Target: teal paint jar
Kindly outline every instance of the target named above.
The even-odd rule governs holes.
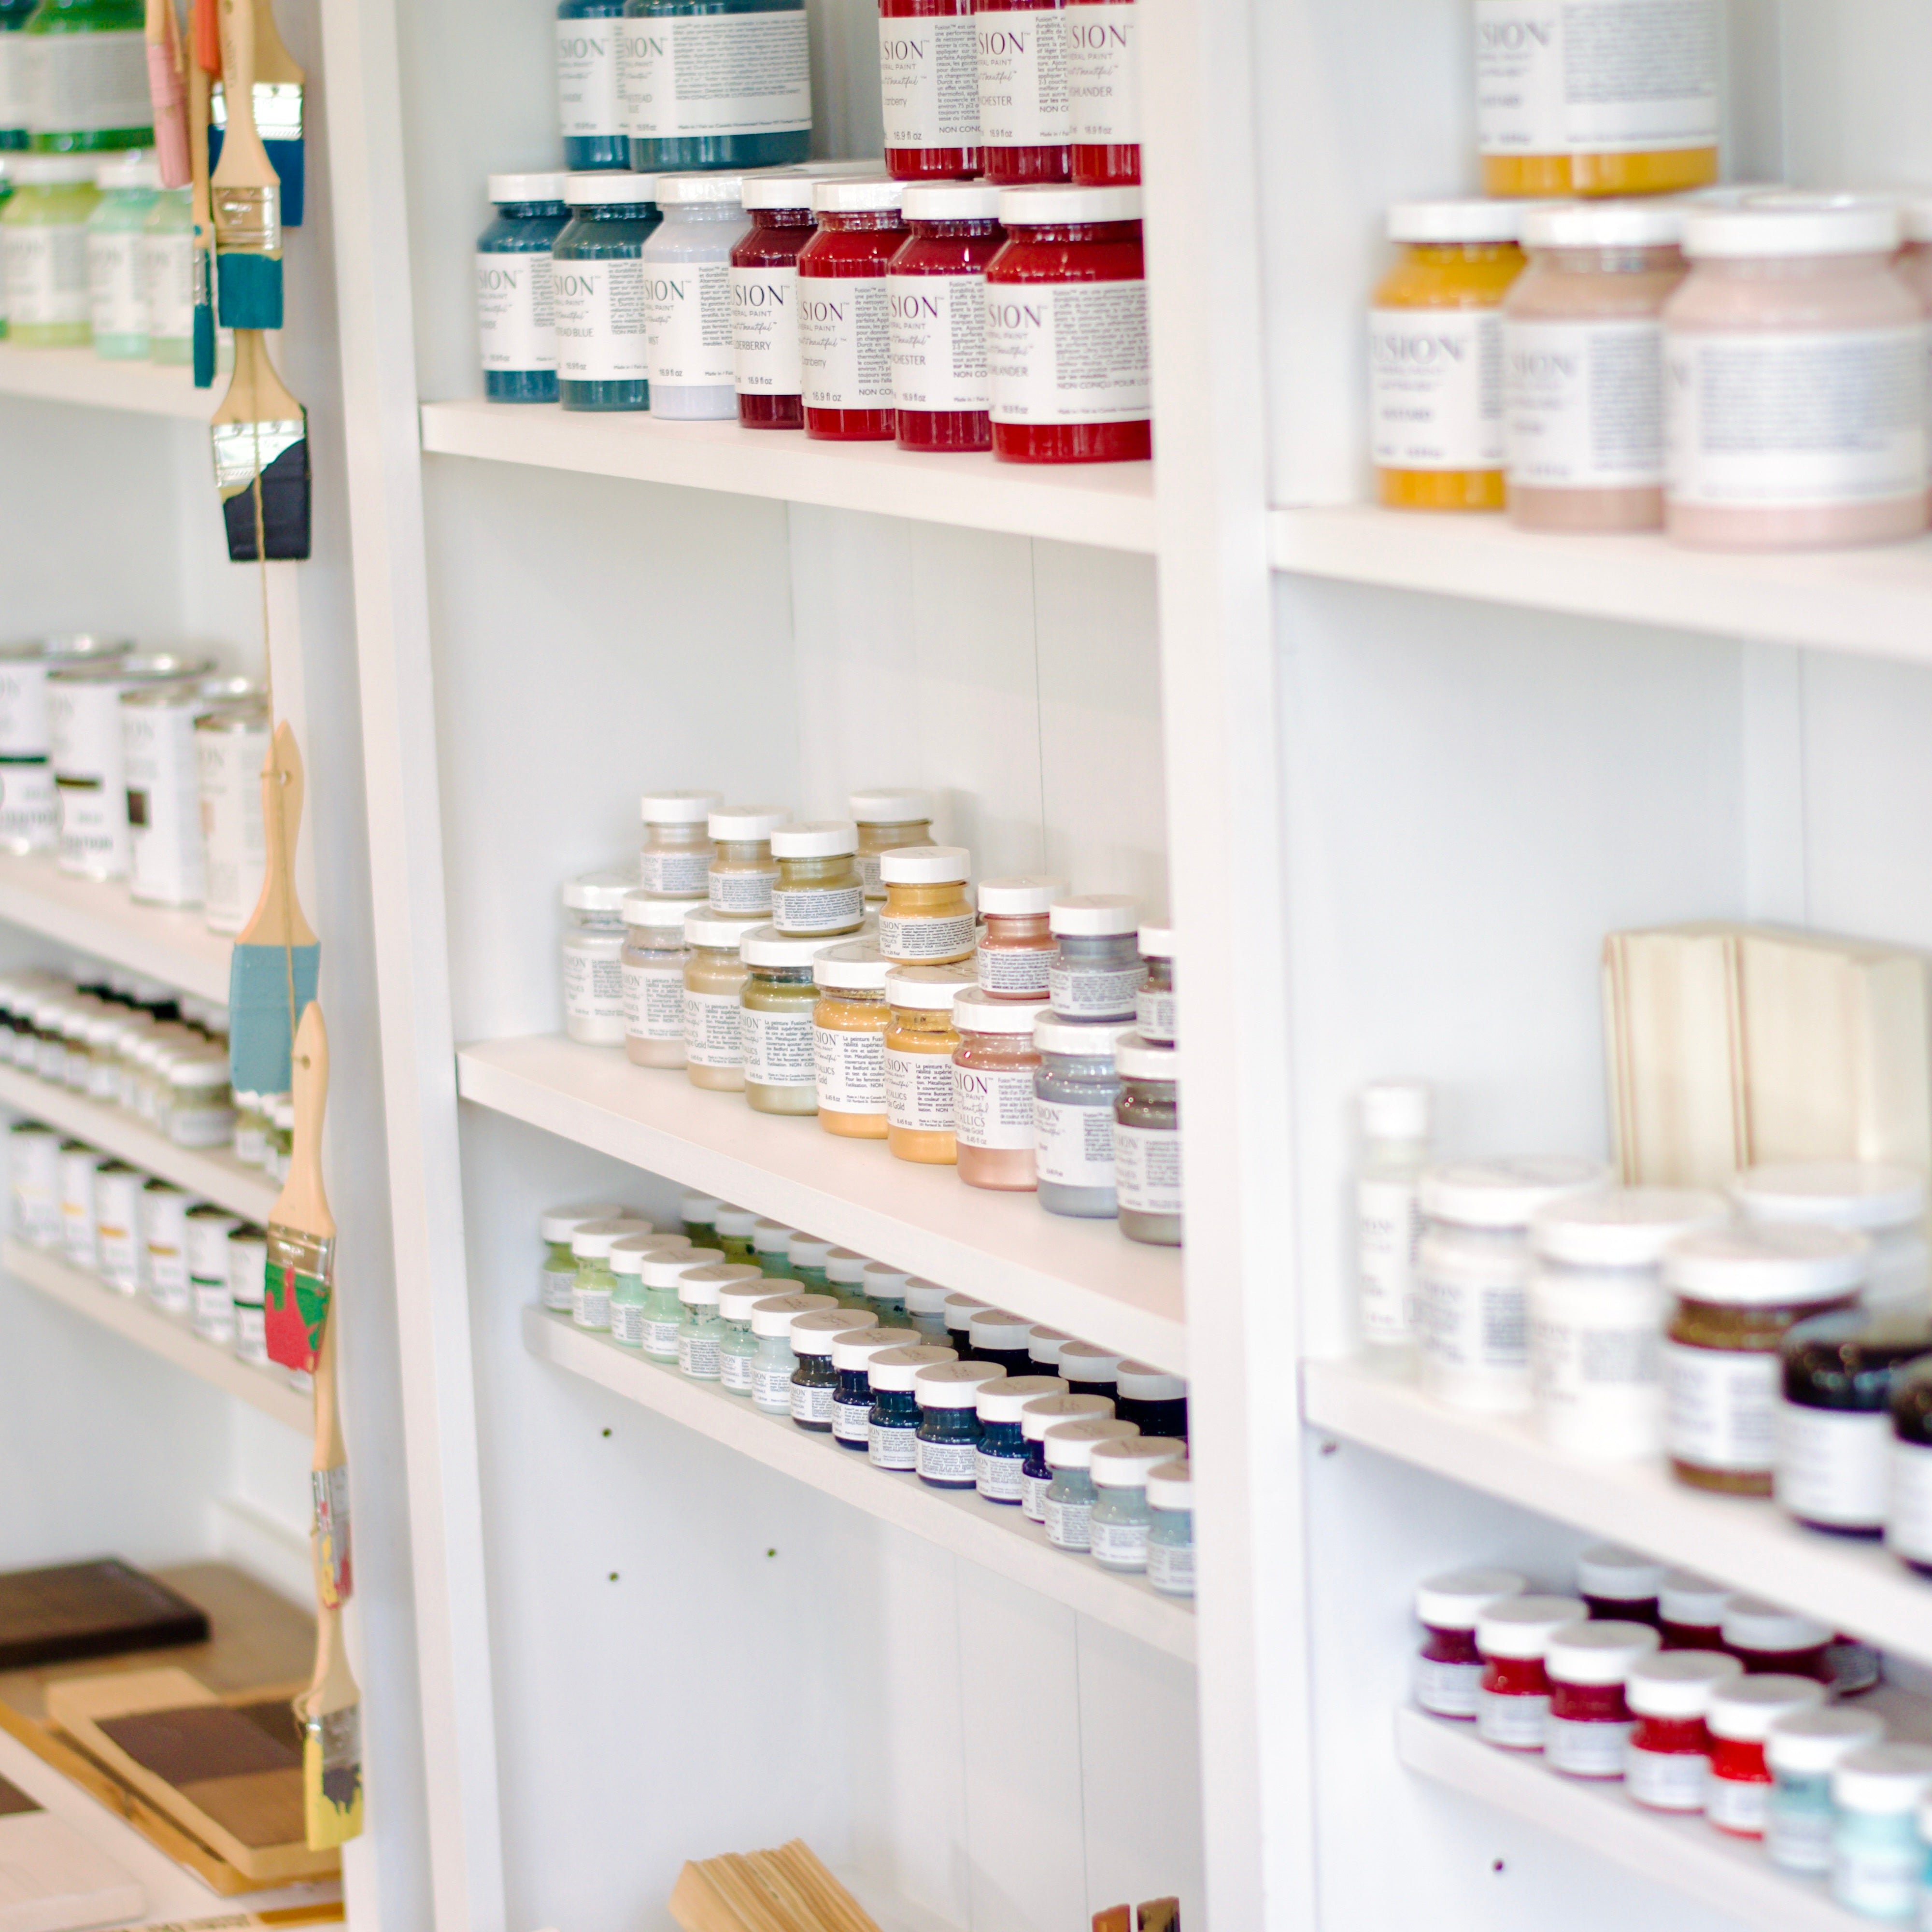
[[[1095,1495],[1089,1522],[1090,1553],[1100,1566],[1122,1573],[1140,1573],[1147,1570],[1151,1512],[1146,1491],[1151,1472],[1185,1453],[1186,1444],[1179,1439],[1136,1436],[1095,1444],[1090,1460],[1089,1476]]]
[[[1146,1490],[1148,1511],[1146,1570],[1150,1585],[1158,1592],[1172,1596],[1190,1598],[1195,1594],[1195,1563],[1190,1465],[1186,1458],[1162,1464],[1149,1473]]]
[[[831,1360],[835,1378],[832,1392],[831,1431],[834,1441],[843,1448],[864,1454],[868,1448],[871,1417],[874,1400],[869,1380],[869,1363],[878,1354],[920,1345],[916,1332],[908,1329],[880,1328],[872,1317],[866,1324],[840,1331],[833,1338]]]
[[[586,172],[567,178],[563,198],[571,217],[552,244],[554,312],[560,402],[566,410],[602,412],[644,410],[649,402],[643,245],[662,220],[655,202],[655,178],[627,172]]]
[[[1774,1780],[1766,1815],[1764,1844],[1772,1862],[1787,1870],[1815,1876],[1830,1870],[1835,1816],[1831,1788],[1836,1766],[1855,1752],[1883,1740],[1885,1722],[1875,1713],[1835,1706],[1795,1712],[1774,1720],[1766,1738],[1766,1760]]]
[[[559,398],[555,325],[554,245],[570,218],[562,200],[566,178],[562,173],[491,174],[488,192],[496,214],[476,243],[476,276],[480,357],[486,395],[490,400],[514,403],[554,402]]]
[[[957,1360],[951,1348],[921,1342],[884,1351],[872,1357],[868,1366],[868,1378],[874,1400],[868,1420],[867,1459],[872,1467],[895,1472],[912,1473],[916,1468],[920,1411],[914,1388],[917,1376],[926,1368]]]
[[[793,1319],[789,1340],[797,1364],[790,1384],[790,1415],[794,1424],[814,1432],[830,1433],[833,1426],[832,1405],[838,1379],[831,1358],[836,1339],[853,1330],[875,1328],[877,1318],[869,1314],[834,1306],[800,1314]]]
[[[1832,1798],[1837,1815],[1832,1840],[1830,1890],[1837,1903],[1864,1916],[1896,1920],[1908,1919],[1917,1909],[1925,1856],[1916,1823],[1921,1804],[1932,1790],[1932,1748],[1910,1743],[1867,1746],[1842,1760],[1832,1774]]]
[[[976,1453],[976,1488],[981,1498],[997,1504],[1018,1506],[1022,1500],[1022,1471],[1028,1448],[1022,1432],[1022,1414],[1028,1402],[1066,1392],[1066,1384],[1056,1376],[1030,1374],[1007,1376],[981,1385],[976,1407],[981,1432]]]
[[[556,74],[562,153],[566,166],[573,170],[620,170],[627,169],[629,143],[623,130],[618,83],[618,39],[623,0],[560,0],[556,10]]]
[[[160,189],[159,164],[148,154],[136,152],[102,161],[95,176],[101,198],[88,221],[87,249],[91,330],[94,353],[106,359],[147,360],[150,352],[150,324],[145,241],[145,228]]]
[[[142,0],[39,0],[23,28],[28,42],[18,56],[23,62],[29,148],[43,153],[89,153],[152,146],[152,113],[148,84]]]
[[[1046,1430],[1042,1441],[1045,1462],[1051,1475],[1043,1496],[1043,1518],[1049,1540],[1055,1548],[1073,1553],[1087,1553],[1090,1549],[1091,1518],[1096,1495],[1090,1472],[1093,1450],[1100,1442],[1136,1437],[1140,1433],[1135,1425],[1113,1418],[1094,1418],[1061,1423]]]
[[[882,1326],[916,1326],[910,1320],[907,1300],[907,1290],[912,1279],[908,1272],[877,1261],[865,1263],[860,1277],[860,1304],[878,1314]],[[922,1340],[943,1340],[943,1335],[935,1336],[922,1330]]]
[[[618,40],[618,83],[631,168],[636,172],[758,168],[800,163],[808,158],[812,120],[807,16],[803,5],[787,0],[626,0]]]
[[[922,1481],[935,1487],[969,1490],[976,1487],[978,1447],[982,1432],[976,1412],[980,1394],[988,1384],[1006,1379],[997,1364],[956,1360],[922,1368],[915,1376],[914,1390],[921,1415],[915,1438],[915,1470]]]
[[[742,1263],[722,1264],[730,1268],[732,1280],[722,1285],[718,1310],[722,1331],[718,1339],[720,1385],[728,1393],[748,1399],[752,1395],[754,1367],[760,1346],[752,1328],[752,1313],[758,1301],[772,1298],[764,1277],[757,1268]]]

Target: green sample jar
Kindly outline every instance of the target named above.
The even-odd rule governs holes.
[[[737,1271],[734,1266],[712,1266],[689,1270],[680,1277],[676,1291],[683,1312],[676,1332],[676,1360],[680,1372],[688,1378],[716,1382],[722,1379],[721,1346],[725,1330],[720,1310],[724,1288],[735,1285]]]
[[[794,1231],[784,1224],[766,1217],[756,1220],[752,1233],[752,1259],[770,1278],[786,1280],[793,1278],[789,1258],[789,1245]]]
[[[150,361],[159,365],[187,366],[192,360],[194,302],[192,190],[162,189],[154,197],[144,224],[141,241],[148,320]]]
[[[758,1264],[758,1258],[754,1250],[753,1237],[760,1217],[751,1210],[730,1205],[718,1208],[714,1216],[715,1244],[723,1250],[730,1262]]]
[[[658,1254],[646,1257],[640,1270],[644,1289],[641,1346],[646,1358],[674,1366],[679,1360],[679,1333],[686,1318],[686,1309],[679,1296],[684,1277],[721,1264],[724,1258],[720,1251],[691,1250],[680,1255]]]
[[[88,153],[152,146],[153,140],[142,0],[40,0],[24,27],[27,43],[22,52],[30,148],[44,153]]]
[[[137,150],[102,161],[97,168],[96,181],[101,199],[88,221],[87,248],[91,332],[95,355],[107,359],[147,360],[150,352],[150,325],[145,238],[146,224],[158,198],[160,182],[159,165],[150,154]]]
[[[613,1340],[626,1347],[642,1348],[645,1311],[649,1297],[640,1275],[646,1259],[677,1261],[697,1266],[705,1255],[715,1255],[716,1250],[694,1251],[688,1236],[652,1234],[622,1238],[613,1244],[607,1260],[612,1277],[608,1306],[608,1328]]]
[[[572,1305],[572,1289],[578,1265],[570,1244],[576,1231],[589,1222],[626,1218],[621,1203],[592,1202],[546,1210],[540,1218],[539,1232],[545,1252],[539,1271],[539,1305],[554,1312],[569,1312]]]
[[[812,1292],[837,1293],[830,1281],[827,1264],[836,1244],[808,1234],[794,1232],[788,1240],[787,1252],[791,1276]]]
[[[9,163],[4,154],[0,154],[0,214],[14,193],[14,186],[9,170]],[[4,339],[8,334],[8,310],[4,272],[0,270],[0,339]],[[0,38],[0,97],[4,94],[7,44],[4,38]],[[4,130],[0,130],[0,147],[4,146]]]
[[[753,1393],[753,1365],[758,1352],[758,1342],[752,1327],[753,1310],[759,1301],[772,1298],[765,1278],[757,1268],[740,1264],[732,1266],[732,1280],[721,1286],[718,1312],[722,1331],[718,1339],[720,1384],[728,1393],[749,1398]]]
[[[688,1192],[682,1196],[680,1205],[680,1220],[682,1232],[696,1244],[710,1246],[720,1245],[716,1238],[717,1214],[728,1204],[716,1198]]]
[[[752,1109],[769,1114],[812,1114],[818,1112],[813,1020],[818,993],[812,976],[812,958],[826,942],[820,939],[781,937],[772,926],[754,927],[742,940],[740,956],[748,970],[740,995],[745,1096]]]
[[[9,168],[16,190],[0,213],[0,280],[6,288],[9,339],[24,347],[82,346],[90,340],[87,224],[100,198],[93,180],[94,164],[83,155],[28,154],[16,158]]]
[[[824,1266],[826,1288],[842,1306],[879,1312],[871,1304],[865,1284],[865,1271],[868,1264],[865,1257],[851,1250],[834,1247],[826,1258]]]

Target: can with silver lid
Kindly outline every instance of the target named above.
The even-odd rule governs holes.
[[[208,706],[202,689],[171,685],[127,692],[120,701],[131,897],[140,902],[176,907],[199,905],[204,897],[205,878],[196,749],[196,721]]]
[[[205,920],[210,931],[230,934],[238,932],[250,915],[260,896],[266,867],[266,845],[260,781],[271,740],[269,711],[265,699],[254,696],[205,711],[194,720],[194,745],[204,856]]]
[[[203,1339],[225,1346],[232,1344],[235,1332],[233,1305],[229,1282],[228,1235],[244,1225],[239,1217],[212,1204],[206,1204],[188,1210],[184,1218],[193,1329]]]
[[[50,758],[46,682],[50,670],[83,662],[97,663],[123,657],[133,649],[130,642],[84,634],[65,634],[0,647],[0,850],[17,854],[52,850],[56,842],[58,818]]]

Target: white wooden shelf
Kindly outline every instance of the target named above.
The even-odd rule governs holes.
[[[1932,1582],[1915,1574],[1874,1541],[1836,1537],[1799,1527],[1767,1501],[1702,1492],[1676,1481],[1660,1462],[1596,1462],[1548,1448],[1524,1418],[1474,1414],[1441,1403],[1406,1381],[1352,1361],[1307,1361],[1302,1368],[1304,1419],[1311,1426],[1795,1609],[1888,1649],[1932,1661]]]
[[[313,1427],[313,1398],[289,1385],[286,1370],[279,1367],[265,1370],[239,1360],[229,1350],[202,1340],[185,1322],[163,1313],[145,1294],[124,1295],[94,1276],[84,1273],[58,1257],[10,1239],[0,1244],[0,1265],[16,1280],[250,1405],[291,1428],[307,1434]]]
[[[230,940],[208,931],[200,909],[176,910],[140,904],[131,898],[124,883],[86,880],[62,874],[50,857],[0,855],[0,921],[20,926],[98,958],[164,981],[171,986],[224,1004],[229,998]]]
[[[98,358],[89,348],[27,349],[0,341],[0,394],[208,422],[226,380],[220,377],[213,391],[195,389],[189,368]]]
[[[784,500],[1150,554],[1155,549],[1153,470],[1150,462],[1055,466],[1003,464],[988,454],[938,454],[902,451],[890,443],[813,442],[800,432],[748,430],[733,422],[672,422],[641,412],[566,412],[557,405],[513,405],[473,399],[422,405],[422,446],[427,452]]]
[[[1636,623],[1932,662],[1932,538],[1858,549],[1766,555],[1687,550],[1654,535],[1580,536],[1518,531],[1499,514],[1426,514],[1358,507],[1276,509],[1270,515],[1270,560],[1277,571]]]
[[[1186,1372],[1180,1252],[1126,1240],[1114,1223],[1047,1214],[1032,1194],[1004,1194],[964,1186],[952,1169],[896,1161],[881,1143],[828,1136],[809,1118],[782,1118],[752,1112],[740,1095],[699,1090],[679,1072],[639,1068],[619,1050],[586,1046],[554,1035],[477,1043],[458,1049],[458,1088],[462,1097],[961,1292],[975,1292],[1042,1323],[1174,1372]]]
[[[714,1384],[695,1382],[600,1334],[577,1328],[568,1316],[530,1305],[524,1310],[524,1339],[531,1354],[591,1380],[775,1469],[1185,1660],[1194,1660],[1195,1618],[1191,1602],[1160,1595],[1142,1577],[1108,1573],[1087,1557],[1054,1550],[1041,1526],[1028,1521],[1018,1508],[982,1502],[974,1492],[937,1490],[912,1476],[875,1470],[864,1456],[782,1418],[766,1416]]]

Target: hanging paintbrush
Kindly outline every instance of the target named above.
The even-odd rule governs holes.
[[[144,28],[156,157],[164,188],[176,188],[189,185],[192,178],[180,31],[172,0],[146,0]]]
[[[190,0],[190,29],[184,56],[194,230],[190,251],[193,298],[192,367],[196,387],[212,387],[217,363],[217,337],[213,298],[214,228],[208,146],[208,109],[212,76],[219,69],[218,37],[215,31],[214,0]]]
[[[302,226],[305,196],[304,122],[305,75],[280,40],[269,0],[254,0],[255,79],[252,99],[257,130],[281,187],[281,224],[285,229]],[[225,134],[226,113],[225,89],[220,89],[212,101],[208,140],[211,158],[218,161]]]
[[[363,1806],[359,1692],[346,1658],[340,1610],[324,1608],[318,1616],[319,1657],[316,1676],[308,1693],[296,1700],[296,1710],[303,1721],[304,1817],[307,1844],[311,1850],[320,1850],[339,1845],[361,1834]]]
[[[218,493],[221,500],[229,554],[232,562],[303,560],[310,554],[311,488],[304,410],[284,386],[269,361],[266,344],[259,331],[238,328],[235,334],[235,368],[228,390],[212,419],[211,432]]]
[[[321,1172],[321,1148],[328,1070],[327,1034],[320,1005],[311,1001],[304,1010],[296,1036],[292,1071],[293,1124],[289,1170],[268,1221],[265,1303],[266,1346],[271,1360],[296,1370],[315,1371],[332,1291],[334,1228]],[[323,1442],[317,1437],[317,1535],[326,1534],[322,1478],[325,1471],[339,1471],[340,1454],[323,1460]],[[346,1538],[334,1568],[346,1564]]]
[[[283,321],[282,233],[280,183],[258,133],[254,112],[255,34],[254,0],[216,0],[227,123],[212,185],[218,245],[216,289],[218,314],[222,326],[238,330],[279,328]]]

